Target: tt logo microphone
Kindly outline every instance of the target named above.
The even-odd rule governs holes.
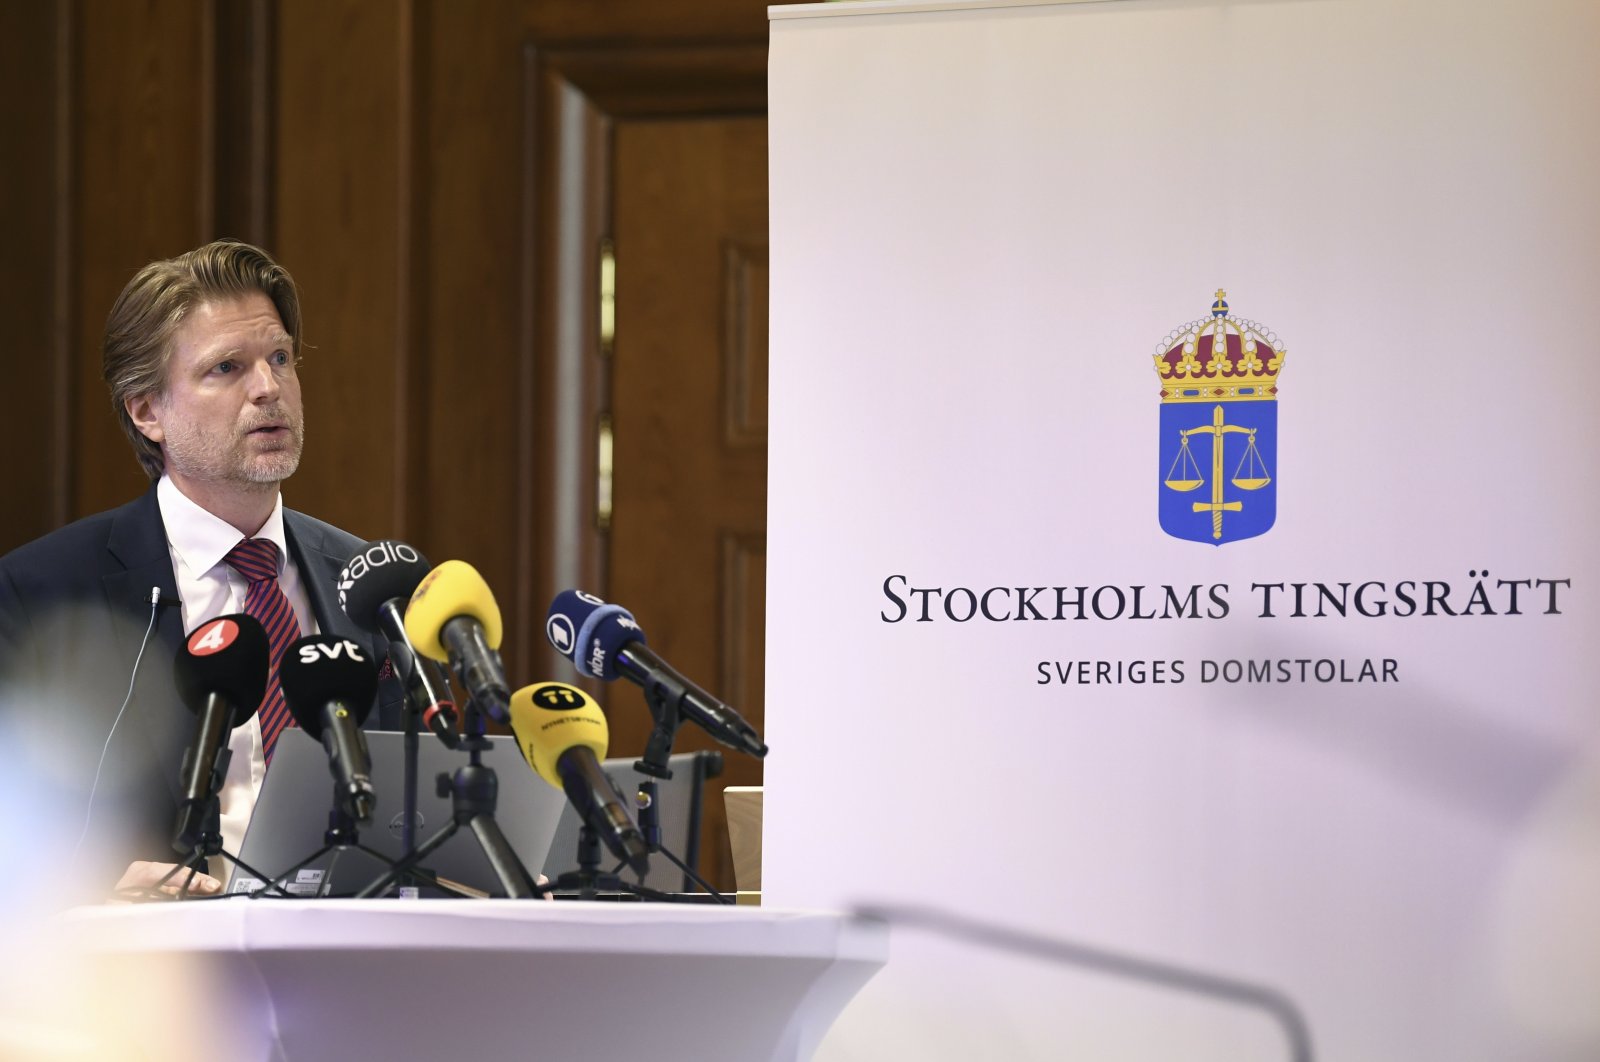
[[[550,684],[534,692],[533,698],[541,708],[554,711],[565,711],[582,705],[581,695],[574,689]]]

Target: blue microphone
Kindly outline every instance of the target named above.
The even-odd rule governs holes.
[[[767,747],[756,730],[734,710],[682,676],[647,647],[643,630],[628,610],[581,591],[565,590],[556,596],[547,616],[546,633],[552,645],[574,663],[579,673],[611,682],[620,676],[639,685],[651,696],[676,710],[726,746],[758,758],[766,756]]]

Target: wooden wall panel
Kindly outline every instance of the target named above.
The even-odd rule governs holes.
[[[409,277],[404,274],[411,235],[410,203],[402,204],[402,173],[411,160],[400,99],[412,74],[408,46],[412,4],[371,4],[360,0],[283,0],[278,9],[275,136],[273,140],[275,229],[269,246],[295,277],[301,289],[306,347],[301,373],[307,421],[306,452],[298,475],[285,486],[285,501],[364,537],[406,537],[409,492],[419,487],[398,443],[406,414],[395,402],[409,392]]]
[[[276,121],[276,52],[277,6],[275,0],[209,0],[208,8],[213,24],[211,61],[214,96],[210,108],[210,142],[212,146],[211,235],[232,237],[271,248],[274,178],[273,137]]]
[[[755,241],[728,240],[724,245],[723,266],[724,337],[721,349],[724,435],[727,445],[758,448],[765,452],[768,423],[768,317],[769,252],[766,239]]]
[[[766,537],[763,529],[761,533],[723,534],[720,540],[722,569],[720,573],[722,598],[719,609],[719,660],[717,689],[729,704],[736,706],[747,717],[764,706],[765,693]],[[760,781],[760,770],[751,772],[748,763],[741,773],[747,780],[739,784],[754,784]]]
[[[418,37],[426,42],[426,78],[420,78],[419,195],[426,252],[420,256],[417,295],[422,312],[417,339],[417,415],[420,470],[429,490],[414,539],[436,561],[457,557],[475,565],[493,590],[507,621],[506,657],[511,674],[526,677],[525,657],[517,650],[527,631],[513,616],[519,550],[532,547],[529,528],[518,520],[519,480],[516,443],[528,414],[518,403],[523,354],[520,348],[522,189],[521,49],[514,6],[479,4],[475,18],[463,18],[452,4],[428,5]]]
[[[765,336],[764,301],[728,273],[764,272],[765,254],[730,255],[729,247],[766,247],[766,124],[761,118],[692,117],[669,121],[617,122],[614,232],[617,251],[617,320],[611,400],[616,426],[615,512],[610,532],[607,593],[634,611],[658,653],[763,729],[764,668],[766,461],[764,408],[745,401],[739,420],[729,422],[731,376],[755,374],[751,362],[767,358],[748,344]],[[761,784],[761,763],[739,753],[725,753],[726,773],[713,784],[704,819],[709,835],[701,866],[714,881],[732,883],[720,792],[725,785]],[[624,755],[642,752],[650,721],[636,690],[609,690],[614,750]],[[676,746],[681,750],[715,747],[697,728],[685,727]],[[730,316],[744,327],[727,328]]]
[[[56,134],[58,108],[51,105],[58,79],[64,75],[58,56],[58,13],[45,5],[0,4],[0,100],[29,100],[33,105],[0,107],[0,141],[7,159],[0,167],[0,204],[4,204],[4,237],[0,239],[0,321],[5,321],[7,339],[0,357],[11,396],[9,432],[14,440],[27,440],[27,459],[15,462],[8,471],[4,505],[0,505],[0,551],[50,530],[66,517],[62,439],[56,432],[66,411],[56,371],[61,362],[56,346],[57,212],[53,190],[57,179]]]
[[[146,487],[146,480],[112,414],[100,371],[99,350],[105,319],[116,296],[136,270],[149,261],[183,252],[204,239],[202,133],[203,100],[210,89],[202,77],[205,42],[203,8],[190,0],[141,0],[135,4],[102,0],[82,4],[75,22],[75,95],[71,129],[73,167],[68,201],[73,216],[72,347],[74,396],[70,503],[74,514],[91,513],[127,500]]]
[[[764,40],[767,32],[766,4],[757,0],[685,0],[667,5],[655,0],[530,0],[522,5],[525,33],[546,46],[579,44],[614,46],[628,44],[654,45],[737,40]]]

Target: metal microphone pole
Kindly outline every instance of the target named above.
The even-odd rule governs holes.
[[[417,812],[417,797],[419,746],[419,713],[408,693],[403,700],[404,759],[403,778],[403,802],[401,834],[402,857],[410,856],[415,851],[415,831]],[[397,647],[401,653],[409,654],[409,650],[391,645],[391,660],[395,657]],[[417,667],[417,661],[413,657],[405,662],[405,668]],[[397,674],[401,674],[402,687],[406,683],[401,668],[396,667]]]
[[[379,609],[378,626],[390,643],[390,658],[404,694],[402,715],[403,741],[403,803],[401,832],[402,856],[409,856],[415,851],[415,828],[417,809],[418,760],[419,752],[419,713],[413,702],[410,686],[413,670],[421,666],[405,634],[403,615],[393,601],[386,601]]]

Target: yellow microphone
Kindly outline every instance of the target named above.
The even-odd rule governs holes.
[[[426,657],[449,664],[476,705],[500,723],[509,723],[509,690],[497,652],[502,636],[502,619],[493,595],[479,573],[464,561],[452,560],[439,564],[424,577],[413,592],[405,616],[405,629],[416,650]]]
[[[537,774],[554,787],[564,790],[571,804],[617,858],[629,865],[642,878],[648,871],[648,846],[625,808],[623,800],[600,765],[609,743],[609,728],[601,708],[582,689],[560,682],[542,682],[519,689],[510,698],[509,721],[520,749]]]

